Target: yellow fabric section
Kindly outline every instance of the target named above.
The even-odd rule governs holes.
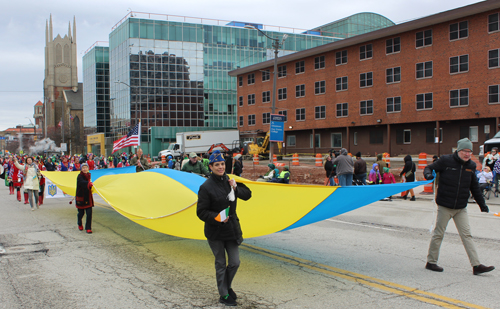
[[[159,173],[133,173],[131,174],[123,174],[103,176],[99,178],[94,182],[94,186],[98,194],[109,204],[123,213],[142,218],[155,218],[170,215],[196,203],[197,199],[197,194],[171,178]]]
[[[171,178],[159,173],[134,173],[103,176],[94,182],[94,191],[98,194],[119,213],[133,221],[148,228],[162,233],[184,238],[199,239],[205,239],[204,232],[204,223],[196,216],[197,194]],[[255,182],[239,177],[230,175],[231,178],[235,178],[237,182],[245,183],[252,192],[252,198],[247,201],[238,200],[238,214],[243,233],[243,237],[248,238],[271,234],[283,230],[299,220],[335,191],[337,187],[297,185]],[[76,178],[79,172],[43,172],[43,174],[67,194],[74,195],[76,188]]]

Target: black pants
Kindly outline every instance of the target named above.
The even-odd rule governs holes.
[[[90,208],[80,209],[78,209],[77,222],[80,227],[82,224],[82,219],[85,213],[86,215],[86,219],[85,230],[91,230],[92,216],[92,207],[88,207]]]
[[[231,286],[233,280],[235,276],[240,264],[238,243],[234,240],[228,241],[216,241],[208,240],[208,243],[215,257],[216,280],[220,296],[224,296],[228,294],[228,290]],[[226,251],[228,260],[226,264]]]

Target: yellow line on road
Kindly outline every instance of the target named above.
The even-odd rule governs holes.
[[[379,279],[352,272],[307,260],[281,253],[262,248],[244,243],[240,246],[245,250],[298,266],[303,267],[329,275],[345,279],[354,282],[382,290],[398,295],[414,299],[423,302],[446,308],[476,308],[480,309],[487,308],[481,306],[435,294]]]

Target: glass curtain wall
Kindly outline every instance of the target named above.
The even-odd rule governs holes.
[[[394,25],[396,24],[384,16],[374,13],[358,13],[340,20],[321,26],[312,30],[327,36],[333,36],[341,38],[347,38],[377,30]]]

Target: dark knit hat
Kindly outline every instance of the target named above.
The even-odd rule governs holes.
[[[467,138],[462,138],[464,139],[460,139],[457,143],[457,151],[460,151],[466,149],[472,150],[473,148],[472,142]]]
[[[361,157],[361,152],[358,152],[354,155],[357,157]]]

